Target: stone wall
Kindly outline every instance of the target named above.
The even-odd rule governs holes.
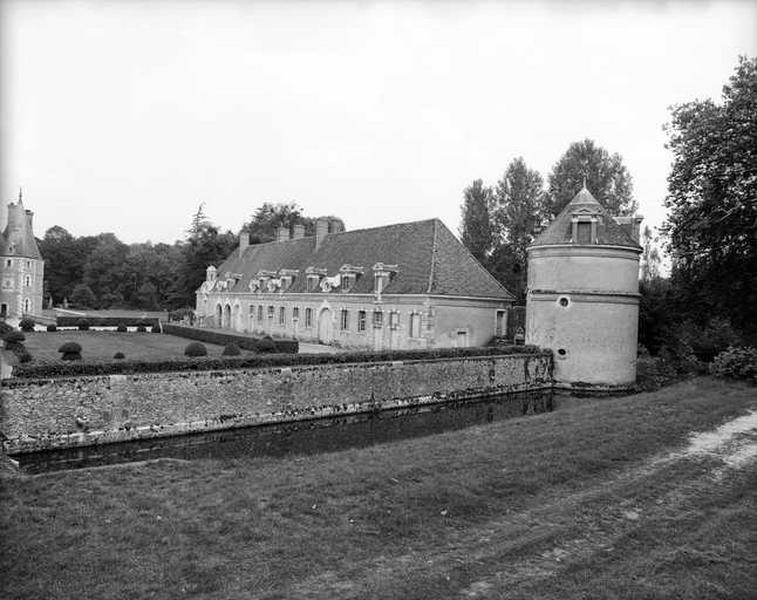
[[[41,380],[6,380],[2,382],[0,425],[4,451],[9,454],[64,447],[81,446],[143,438],[321,417],[495,394],[546,388],[552,385],[552,359],[550,353],[540,353],[444,359],[239,370],[76,377]]]

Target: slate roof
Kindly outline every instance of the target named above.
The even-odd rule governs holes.
[[[532,243],[530,247],[549,245],[560,245],[573,243],[572,238],[572,217],[574,213],[599,214],[599,220],[597,224],[597,244],[591,245],[605,245],[622,246],[636,248],[640,247],[627,230],[613,219],[601,203],[591,194],[587,188],[583,187],[550,224]]]
[[[327,270],[328,277],[337,275],[341,267],[346,264],[364,268],[363,275],[358,276],[354,286],[348,293],[371,294],[374,289],[373,266],[380,262],[386,265],[397,265],[397,271],[383,291],[384,294],[426,294],[494,298],[512,301],[513,296],[487,272],[439,219],[426,220],[346,232],[327,234],[317,251],[315,247],[316,237],[311,237],[248,246],[241,257],[237,248],[217,269],[218,279],[225,279],[228,273],[242,276],[228,291],[248,291],[250,281],[261,271],[279,271],[283,269],[298,269],[299,274],[285,293],[307,292],[305,269],[309,267]]]
[[[31,228],[28,222],[28,217],[29,211],[22,212],[22,224],[20,228],[11,229],[10,218],[9,214],[9,222],[5,229],[0,235],[0,256],[15,256],[42,260],[42,258]],[[10,204],[8,211],[12,210],[23,211],[23,205]]]

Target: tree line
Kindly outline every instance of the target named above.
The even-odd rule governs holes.
[[[209,264],[220,265],[238,244],[238,236],[230,231],[221,231],[205,214],[203,203],[192,216],[184,239],[171,244],[150,242],[127,244],[119,240],[113,233],[76,237],[61,226],[52,226],[37,243],[45,262],[45,302],[59,305],[66,303],[79,308],[129,308],[145,310],[174,309],[195,306],[195,292],[205,278],[205,269]],[[255,210],[241,230],[249,235],[251,245],[273,241],[278,227],[290,227],[297,223],[304,224],[307,235],[314,235],[315,219],[304,215],[303,209],[295,203],[266,203]]]

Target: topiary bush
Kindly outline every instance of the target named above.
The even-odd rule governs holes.
[[[83,318],[81,318],[77,320],[77,328],[81,331],[88,331],[90,327],[90,324],[88,320]]]
[[[57,328],[55,324],[49,324],[51,325],[47,325],[46,330],[49,332],[56,332],[57,330]]]
[[[225,346],[222,352],[222,356],[237,356],[241,354],[239,346],[235,343],[231,342]]]
[[[9,350],[25,341],[25,335],[20,331],[12,330],[4,335],[2,339],[5,343],[5,347]]]
[[[119,332],[123,333],[128,331],[127,327],[125,324],[121,323],[119,323],[116,328],[116,331]]]
[[[125,354],[119,351],[114,354],[113,358],[117,360],[121,360],[125,359]]]
[[[26,317],[21,319],[19,323],[19,327],[22,331],[29,332],[34,331],[36,322],[30,318]]]
[[[757,351],[754,347],[742,346],[732,346],[717,355],[710,366],[711,373],[717,377],[726,378],[743,379],[757,384]]]
[[[67,342],[59,347],[58,352],[62,353],[62,360],[71,361],[78,360],[82,360],[81,351],[82,349],[79,343],[73,342]]]
[[[21,346],[18,350],[15,351],[16,356],[17,356],[20,363],[27,363],[32,361],[32,356],[25,347]]]
[[[10,325],[4,321],[0,321],[0,336],[2,336],[11,331],[14,331],[14,328]]]
[[[207,350],[205,345],[199,342],[192,342],[185,347],[184,355],[194,357],[207,356]]]
[[[259,352],[264,353],[272,353],[276,351],[276,345],[273,339],[269,336],[265,336],[257,342],[257,347]]]
[[[161,333],[161,329],[159,325],[154,325],[153,327],[152,325],[151,332],[154,333]]]

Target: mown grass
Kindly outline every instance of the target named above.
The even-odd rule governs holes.
[[[184,349],[192,341],[172,335],[146,332],[87,331],[69,330],[52,332],[25,332],[26,340],[24,344],[35,361],[47,362],[60,360],[59,347],[66,342],[71,341],[81,344],[82,350],[82,360],[109,361],[116,352],[122,352],[128,360],[137,360],[158,361],[185,358]],[[224,346],[205,343],[209,356],[220,356]]]
[[[746,597],[755,584],[755,562],[748,545],[755,535],[756,479],[752,468],[713,483],[708,461],[684,461],[655,473],[626,476],[652,456],[684,444],[690,431],[706,430],[757,406],[755,388],[699,378],[657,392],[617,399],[600,399],[557,412],[362,449],[295,458],[155,462],[2,480],[2,598],[443,598],[447,597],[538,598],[581,597]],[[622,516],[628,505],[644,514],[637,522]]]

